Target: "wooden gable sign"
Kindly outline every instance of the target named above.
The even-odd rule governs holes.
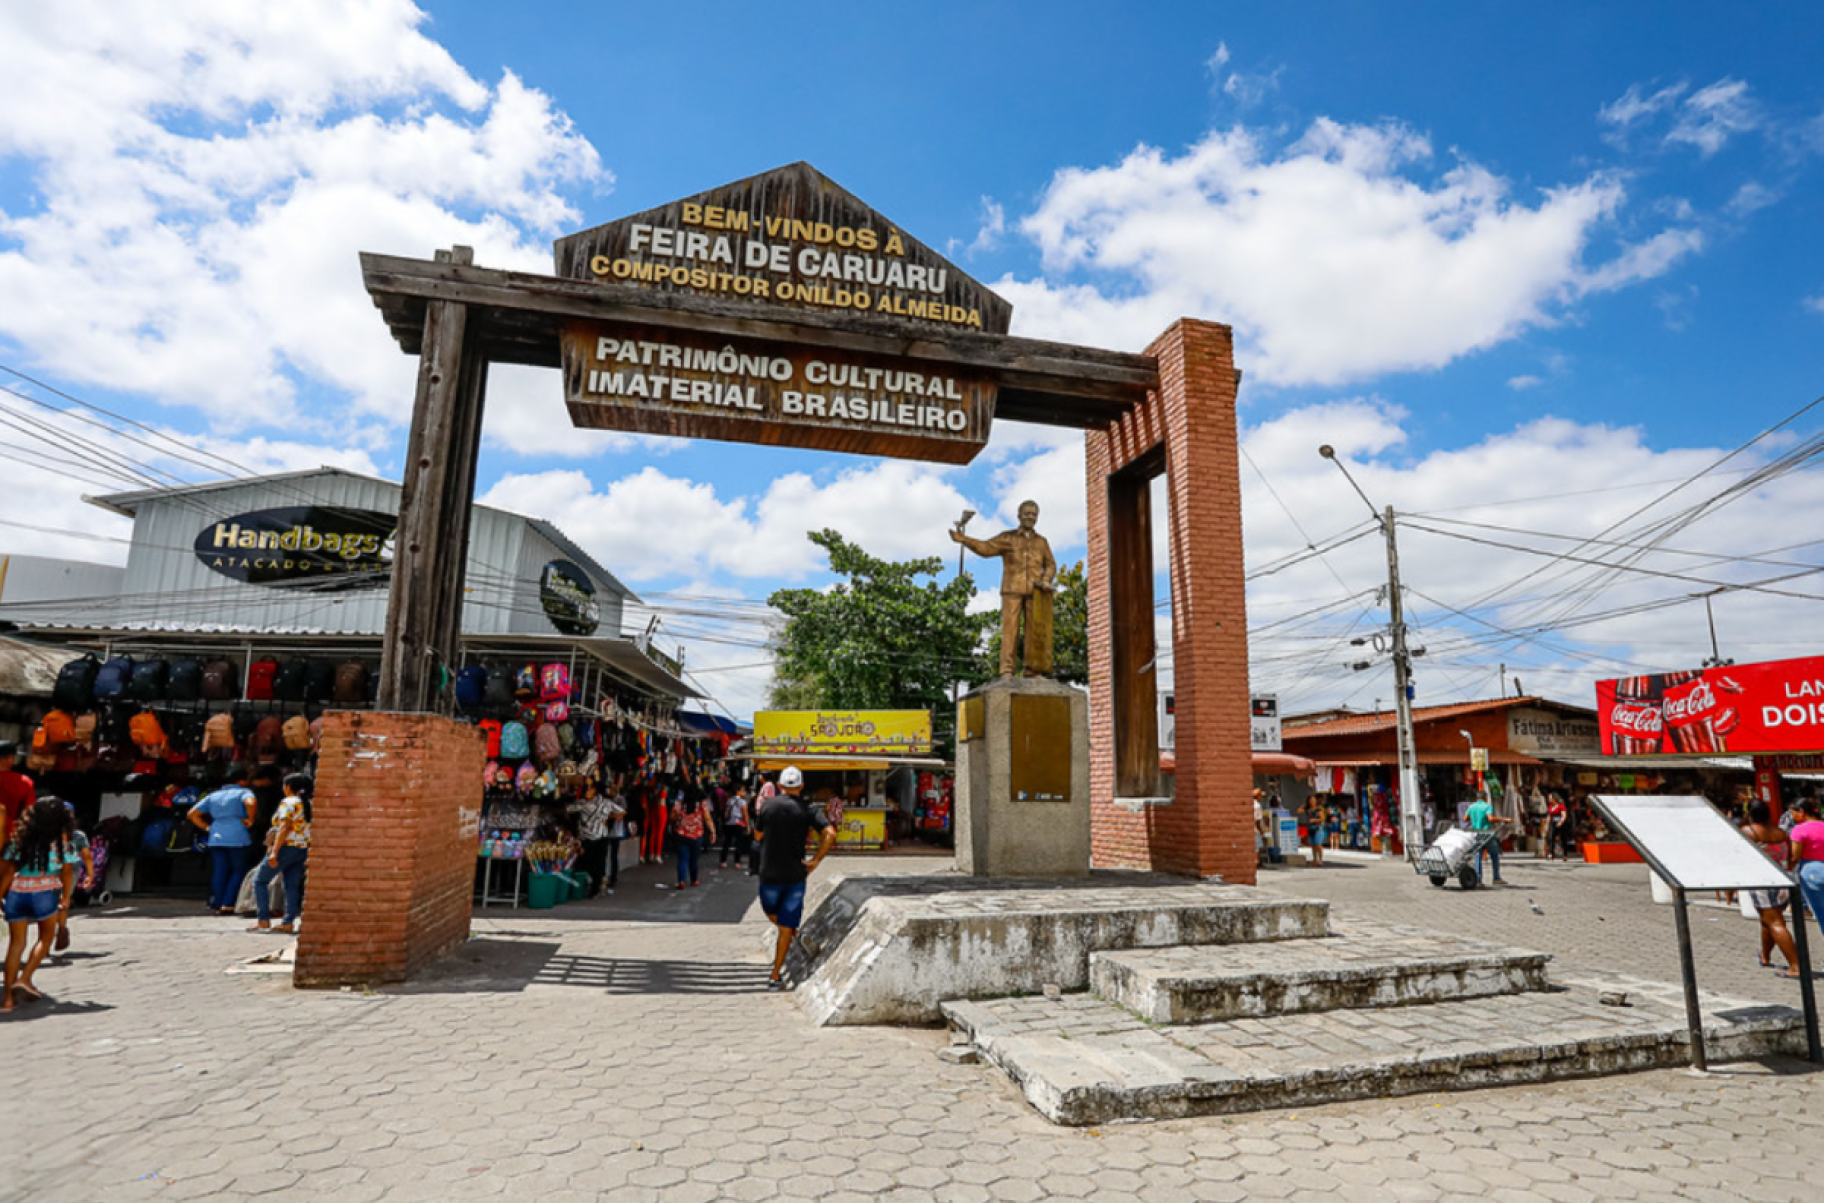
[[[573,322],[562,333],[566,403],[577,426],[961,463],[972,460],[989,438],[996,388],[975,371],[933,359],[908,360],[844,351],[830,333],[843,327],[935,339],[958,333],[1006,334],[1012,306],[805,163],[797,163],[560,239],[555,246],[557,274],[632,292],[693,295],[756,311],[754,316],[788,324],[808,310],[827,320],[797,327],[789,337],[751,338],[617,322]]]

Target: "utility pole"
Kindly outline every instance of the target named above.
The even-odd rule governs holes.
[[[1411,679],[1411,660],[1407,645],[1398,567],[1398,554],[1394,511],[1390,504],[1385,508],[1382,527],[1387,542],[1392,656],[1395,677],[1397,720],[1397,752],[1400,787],[1402,840],[1408,862],[1415,860],[1426,843],[1426,834],[1423,830],[1422,809],[1411,709],[1413,690]]]
[[[1414,691],[1411,678],[1411,657],[1408,648],[1399,575],[1395,513],[1391,505],[1378,512],[1329,445],[1319,447],[1320,456],[1335,463],[1367,506],[1381,528],[1386,541],[1388,561],[1388,601],[1390,617],[1391,655],[1395,678],[1397,762],[1399,783],[1401,836],[1407,861],[1415,860],[1426,844],[1411,708]],[[1355,667],[1367,668],[1367,661]]]

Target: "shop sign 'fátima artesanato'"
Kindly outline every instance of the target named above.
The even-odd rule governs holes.
[[[775,321],[790,321],[803,311],[832,315],[871,331],[898,327],[911,336],[944,337],[960,332],[1006,333],[1012,306],[809,166],[800,162],[564,238],[556,246],[557,274],[617,288],[709,298]],[[567,400],[574,421],[581,426],[964,463],[973,458],[990,436],[995,386],[950,364],[847,353],[822,331],[807,331],[802,341],[737,337],[603,322],[577,322],[566,327],[561,344]]]

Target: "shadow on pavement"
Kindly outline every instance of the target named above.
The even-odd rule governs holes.
[[[114,1009],[110,1004],[61,1000],[47,994],[41,999],[31,1002],[20,1001],[12,1012],[0,1013],[0,1025],[10,1022],[20,1022],[57,1016],[93,1014]]]
[[[550,959],[535,979],[537,984],[593,989],[620,995],[719,994],[764,992],[767,982],[769,966],[665,960],[645,960],[583,955],[559,955]]]
[[[500,932],[492,936],[473,939],[410,982],[388,990],[400,994],[522,993],[530,985],[570,987],[621,995],[718,994],[762,992],[766,985],[768,966],[657,959],[643,959],[560,953],[560,944],[549,939],[513,938],[540,934]]]

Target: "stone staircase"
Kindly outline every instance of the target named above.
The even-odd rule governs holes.
[[[1390,925],[1351,923],[1341,932],[1268,942],[1093,950],[1087,958],[1089,992],[944,1002],[943,1018],[1015,1081],[1033,1106],[1055,1123],[1077,1125],[1230,1113],[1416,1093],[1575,1078],[1688,1064],[1688,1036],[1682,996],[1675,985],[1618,979],[1546,981],[1547,955]],[[1706,1042],[1712,1062],[1805,1051],[1799,1013],[1785,1008],[1705,995]],[[1618,992],[1627,995],[1627,1005],[1605,1005]]]

